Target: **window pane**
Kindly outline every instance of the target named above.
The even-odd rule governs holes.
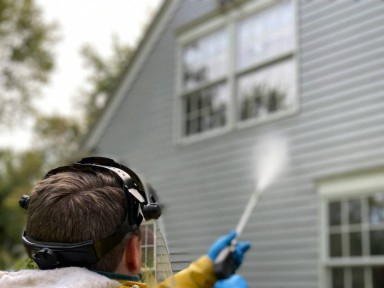
[[[335,234],[330,234],[329,238],[330,250],[330,257],[341,257],[342,255],[342,240],[341,233],[333,233]]]
[[[362,267],[353,267],[352,269],[351,267],[352,279],[352,288],[363,288],[365,287],[364,284],[365,283],[364,278],[364,268]]]
[[[293,19],[293,7],[291,1],[286,1],[281,4],[246,18],[238,23],[237,28],[237,68],[244,68],[275,56],[292,51],[294,46]]]
[[[348,205],[349,223],[352,224],[358,224],[362,222],[362,217],[361,212],[362,214],[361,205],[361,200],[359,199],[356,199],[348,201]]]
[[[332,226],[336,226],[341,225],[341,202],[330,202],[328,206],[329,216],[329,225]]]
[[[370,269],[372,269],[372,276],[373,288],[380,288],[384,287],[384,266],[378,266],[376,267],[374,266]]]
[[[344,288],[344,269],[342,268],[332,268],[331,272],[332,278],[332,288]]]
[[[199,118],[197,117],[189,117],[191,118],[187,119],[186,126],[186,135],[190,135],[195,134],[200,132]]]
[[[237,98],[239,110],[238,111],[238,118],[241,120],[245,120],[253,118],[263,118],[275,112],[287,109],[292,106],[295,92],[294,77],[295,74],[294,69],[293,60],[288,60],[271,65],[266,68],[251,72],[238,77]]]
[[[225,31],[222,29],[185,46],[182,53],[183,69],[183,85],[184,89],[190,89],[195,87],[202,83],[213,80],[225,75],[227,73],[228,45],[228,36]]]
[[[200,133],[217,128],[225,126],[227,122],[227,109],[229,101],[228,88],[225,82],[217,85],[195,92],[184,97],[185,117],[185,129],[184,133],[186,136]]]
[[[370,234],[370,245],[371,255],[384,255],[384,230],[379,230],[377,231],[371,231]]]
[[[369,215],[370,223],[376,224],[384,222],[384,193],[380,193],[368,198],[369,208]]]
[[[351,256],[362,256],[362,236],[361,232],[351,232],[353,233],[349,233],[350,255]]]

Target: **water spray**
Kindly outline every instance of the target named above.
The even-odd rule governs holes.
[[[235,273],[234,252],[234,248],[248,221],[263,192],[265,191],[282,171],[288,162],[288,146],[286,142],[286,139],[278,135],[268,135],[260,142],[256,150],[257,152],[255,156],[256,162],[255,168],[256,172],[255,174],[256,182],[255,188],[240,219],[236,228],[236,238],[232,241],[231,246],[221,252],[215,261],[215,274],[220,279],[227,278]]]

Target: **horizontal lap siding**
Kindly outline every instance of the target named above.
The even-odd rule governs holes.
[[[163,219],[175,271],[187,266],[189,262],[205,252],[217,237],[235,228],[251,193],[255,187],[254,151],[259,139],[269,130],[285,133],[291,145],[291,165],[288,173],[281,177],[263,196],[241,238],[253,241],[253,247],[247,255],[241,272],[249,282],[249,286],[261,288],[318,287],[319,244],[318,207],[315,180],[319,177],[377,166],[384,165],[384,80],[383,58],[384,30],[384,5],[378,1],[299,1],[298,14],[300,101],[300,113],[295,116],[260,126],[238,129],[221,136],[182,146],[173,143],[176,52],[175,31],[181,26],[212,11],[215,1],[183,1],[169,23],[115,114],[97,148],[102,153],[125,160],[131,167],[144,174],[158,191],[161,202],[165,205]]]
[[[312,171],[314,175],[324,175],[382,165],[384,134],[384,95],[383,91],[384,65],[384,5],[378,1],[337,1],[320,4],[310,2],[301,6],[301,26],[300,41],[301,45],[302,113],[295,135],[294,140],[297,157],[305,170]]]

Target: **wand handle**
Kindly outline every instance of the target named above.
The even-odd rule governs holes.
[[[214,266],[214,272],[217,278],[220,279],[224,279],[229,277],[235,273],[235,264],[234,253],[232,247],[235,247],[231,245],[220,252],[220,253],[215,261]]]

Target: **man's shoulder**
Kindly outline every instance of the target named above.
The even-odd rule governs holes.
[[[17,271],[0,271],[0,288],[19,287],[31,287],[48,288],[67,287],[98,288],[117,288],[122,285],[118,282],[84,268],[76,267],[68,267],[66,268],[61,268],[49,270],[28,269]]]

